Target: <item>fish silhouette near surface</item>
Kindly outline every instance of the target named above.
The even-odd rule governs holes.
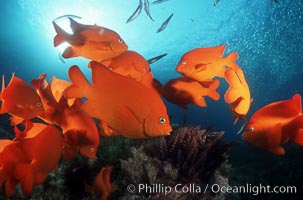
[[[89,63],[89,67],[92,71],[92,86],[87,80],[77,65],[70,67],[68,74],[72,84],[64,92],[64,96],[67,98],[77,98],[84,97],[88,100],[80,107],[91,116],[102,120],[116,132],[124,136],[132,138],[143,138],[164,135],[169,135],[172,129],[171,128],[165,105],[157,93],[140,83],[127,77],[122,76],[109,70],[102,64],[93,61]]]
[[[219,85],[219,81],[217,80],[212,81],[207,87],[201,83],[198,82],[190,79],[186,77],[180,77],[182,78],[177,78],[167,81],[163,87],[161,92],[164,97],[169,101],[177,105],[182,108],[187,109],[187,105],[190,104],[194,104],[198,106],[204,107],[208,105],[207,104],[204,98],[204,96],[208,96],[214,100],[219,100],[220,96],[220,94],[215,90],[217,89]]]
[[[153,22],[154,20],[151,15],[150,11],[149,0],[144,0],[144,9],[146,13],[147,17],[148,16]]]
[[[6,88],[5,85],[4,76],[2,76],[2,89],[0,93],[1,109],[0,114],[4,113],[8,113],[12,115],[11,120],[11,125],[16,125],[20,123],[25,120],[31,119],[36,117],[44,112],[44,108],[41,102],[40,98],[36,93],[34,89],[30,87],[27,83],[13,74],[9,83]]]
[[[167,26],[174,14],[173,13],[162,23],[161,27],[157,30],[157,34],[158,33],[164,30]]]
[[[197,48],[190,51],[184,54],[181,59],[176,68],[177,71],[187,77],[200,82],[212,80],[214,77],[224,78],[225,71],[226,67],[231,67],[235,66],[234,63],[237,58],[238,58],[238,54],[235,52],[230,53],[230,54],[223,58],[223,54],[227,46],[221,45],[221,46],[202,48]]]
[[[139,2],[138,6],[132,15],[127,19],[126,23],[128,23],[132,21],[138,17],[141,12],[143,5],[142,0],[139,0]]]
[[[0,153],[0,163],[1,167],[0,174],[0,185],[5,184],[5,188],[6,196],[9,197],[14,193],[16,185],[20,183],[22,191],[27,196],[31,194],[33,186],[43,183],[48,173],[54,170],[56,171],[58,167],[58,163],[61,156],[62,136],[59,130],[55,126],[38,123],[33,123],[27,120],[25,130],[21,131],[16,128],[15,129],[16,138],[11,142],[4,141],[5,146]],[[1,139],[0,143],[2,143]]]
[[[68,104],[68,100],[63,97],[62,92],[72,83],[53,77],[52,81],[49,85],[45,80],[45,76],[41,75],[38,79],[33,79],[32,83],[35,87],[42,100],[43,104],[45,104],[47,109],[45,114],[39,117],[51,124],[59,125],[63,132],[64,137],[63,139],[62,154],[66,160],[70,160],[75,154],[79,153],[84,156],[90,158],[95,158],[97,149],[99,145],[99,136],[97,127],[92,117],[80,109],[82,103],[80,99],[76,99],[71,106]],[[44,87],[42,83],[45,83]],[[59,100],[55,99],[59,97]]]
[[[69,18],[71,28],[74,34],[70,34],[66,32],[57,25],[56,22],[53,22],[54,27],[57,34],[54,39],[54,45],[55,47],[59,45],[64,42],[68,42],[71,46],[67,47],[63,52],[62,57],[69,58],[81,56],[85,58],[99,62],[113,58],[119,55],[127,50],[127,46],[119,34],[107,28],[94,25],[87,25],[81,24],[77,22],[71,18]]]
[[[165,54],[162,54],[158,56],[151,58],[146,61],[150,64],[151,64],[159,60],[167,55],[167,53],[163,53]]]
[[[296,94],[290,99],[271,103],[261,108],[254,113],[251,118],[243,134],[243,139],[254,146],[263,149],[267,150],[275,154],[281,155],[285,155],[285,150],[281,145],[289,142],[293,142],[302,146],[303,146],[303,120],[301,98],[300,94]]]
[[[137,52],[128,50],[129,51],[126,51],[120,55],[110,60],[101,63],[110,69],[114,72],[124,76],[126,76],[138,81],[141,81],[143,76],[150,71],[150,67],[148,62],[147,62],[145,58],[138,53]]]
[[[245,117],[249,110],[252,101],[250,93],[250,90],[245,78],[244,74],[241,68],[238,65],[237,70],[237,72],[230,68],[226,69],[225,74],[225,78],[227,82],[229,85],[229,87],[225,93],[224,98],[226,103],[230,104],[230,108],[235,118],[234,124],[239,120],[237,119],[241,119],[246,123],[248,122],[247,121]]]

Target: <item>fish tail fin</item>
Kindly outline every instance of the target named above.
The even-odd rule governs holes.
[[[208,96],[214,100],[219,100],[220,98],[220,94],[216,91],[219,86],[220,82],[219,80],[214,80],[214,81],[209,87],[209,91]]]
[[[22,189],[22,192],[27,196],[28,196],[32,193],[32,189],[34,184],[34,173],[32,169],[32,165],[30,164],[17,164],[15,167],[14,176],[19,180],[20,180],[21,185]]]
[[[54,38],[54,46],[56,47],[62,43],[65,42],[66,35],[67,33],[61,28],[59,26],[56,22],[53,21],[53,23],[55,30],[57,34]]]
[[[73,98],[78,98],[85,97],[86,91],[90,85],[88,81],[85,77],[83,73],[81,71],[78,66],[74,65],[69,68],[68,73],[70,79],[72,83],[73,84],[69,86],[64,90],[63,95],[64,97],[68,99]]]
[[[237,71],[237,70],[239,67],[236,62],[236,61],[238,58],[238,53],[236,52],[232,52],[224,58],[225,62],[226,62],[226,66]]]

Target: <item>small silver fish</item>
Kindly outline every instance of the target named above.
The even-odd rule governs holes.
[[[82,17],[76,15],[66,14],[68,15],[63,15],[58,17],[53,20],[53,22],[57,22],[62,20],[66,18],[72,18],[81,19]]]
[[[149,1],[148,0],[144,0],[144,8],[147,15],[153,22],[155,20],[151,17],[149,5]]]
[[[157,61],[163,57],[167,55],[167,53],[160,55],[149,59],[146,61],[150,64],[151,64]]]
[[[157,1],[153,1],[152,4],[159,4],[167,1],[169,0],[155,0]]]
[[[157,30],[157,34],[158,33],[164,30],[167,26],[167,25],[173,16],[175,14],[172,13],[163,23],[159,29]]]
[[[219,2],[221,0],[215,0],[214,2],[214,6],[216,6]]]
[[[139,0],[139,4],[134,13],[127,19],[126,23],[128,23],[132,21],[136,18],[137,18],[140,13],[141,13],[142,7],[142,0]]]

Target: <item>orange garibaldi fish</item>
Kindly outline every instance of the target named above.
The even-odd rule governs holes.
[[[33,123],[27,120],[25,130],[20,132],[15,126],[15,132],[16,136],[14,141],[0,140],[1,147],[0,156],[0,187],[4,182],[5,186],[6,197],[10,197],[14,192],[15,188],[18,183],[21,183],[22,192],[26,195],[30,195],[32,191],[33,186],[40,184],[44,181],[48,173],[53,170],[57,170],[59,160],[61,156],[62,136],[60,132],[55,126],[38,123]]]
[[[172,129],[170,124],[165,105],[158,94],[153,90],[130,78],[114,73],[101,64],[93,61],[88,64],[92,71],[92,85],[89,83],[80,70],[78,66],[72,66],[69,70],[69,77],[73,84],[64,90],[64,96],[67,98],[75,98],[84,97],[88,100],[82,105],[82,109],[90,115],[103,121],[111,128],[120,134],[127,137],[134,138],[143,138],[164,135],[169,135]]]
[[[216,77],[224,78],[225,68],[227,66],[229,67],[234,66],[233,64],[238,57],[238,54],[235,52],[230,53],[229,55],[224,58],[222,57],[225,50],[226,46],[222,45],[220,46],[204,48],[197,48],[190,51],[184,54],[181,59],[176,68],[177,71],[187,77],[200,82],[204,81],[208,81]]]
[[[32,88],[21,79],[17,77],[13,74],[11,79],[9,83],[5,89],[5,85],[4,76],[2,76],[2,90],[0,94],[0,100],[2,101],[0,113],[8,113],[12,115],[11,122],[13,126],[20,123],[24,120],[32,119],[44,112],[44,109],[42,104],[40,98]]]
[[[61,29],[54,21],[53,23],[55,30],[57,34],[54,39],[54,46],[57,46],[64,42],[68,42],[71,46],[70,46],[64,51],[62,55],[64,58],[68,58],[82,56],[89,59],[99,62],[106,60],[111,59],[117,56],[126,51],[128,47],[125,43],[117,33],[109,29],[95,25],[84,25],[79,23],[75,21],[71,18],[69,18],[71,28],[74,34],[70,34]]]
[[[99,143],[99,135],[97,127],[92,117],[79,108],[82,104],[81,99],[76,99],[70,107],[68,104],[68,100],[63,97],[62,93],[65,88],[72,84],[63,80],[53,77],[51,82],[52,83],[48,84],[45,79],[47,75],[43,74],[37,79],[33,79],[32,83],[36,89],[42,100],[43,105],[47,108],[44,114],[39,117],[41,118],[49,123],[59,125],[62,129],[64,135],[63,144],[63,148],[62,153],[65,159],[69,160],[77,153],[89,158],[95,158],[97,150]],[[57,103],[56,97],[59,101]]]
[[[291,141],[298,144],[302,146],[303,144],[303,120],[301,98],[300,94],[295,94],[291,99],[277,102],[271,103],[263,107],[254,113],[251,118],[243,134],[243,138],[249,143],[259,148],[265,149],[273,153],[280,155],[284,155],[286,150],[280,145]]]
[[[148,62],[147,62],[145,58],[138,53],[137,52],[128,50],[116,57],[110,60],[101,63],[103,64],[114,72],[115,72],[124,76],[127,76],[136,80],[140,82],[141,81],[143,76],[150,71],[150,67]]]
[[[212,82],[209,87],[204,87],[203,84],[185,77],[180,77],[182,78],[177,78],[169,80],[163,87],[161,92],[164,97],[169,101],[181,107],[182,108],[187,109],[187,104],[193,103],[194,104],[198,106],[204,107],[207,106],[204,96],[208,96],[213,99],[215,100],[219,100],[220,96],[220,94],[215,90],[217,89],[219,85],[219,81],[217,80],[212,81]]]
[[[250,90],[245,78],[244,74],[240,67],[238,67],[237,72],[232,69],[228,68],[225,72],[225,78],[229,86],[228,90],[226,91],[224,96],[225,100],[226,103],[230,104],[230,108],[235,118],[235,123],[239,120],[237,119],[241,119],[246,123],[248,122],[247,121],[245,117],[249,110],[252,100],[250,94]]]

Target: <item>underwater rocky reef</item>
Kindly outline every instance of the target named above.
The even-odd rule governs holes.
[[[202,187],[208,184],[228,185],[229,167],[227,153],[231,144],[222,139],[224,132],[222,131],[211,132],[210,126],[208,129],[202,129],[197,126],[185,126],[183,127],[175,128],[170,136],[148,139],[144,140],[130,139],[119,136],[113,137],[102,137],[96,160],[89,159],[79,155],[68,161],[61,159],[57,173],[50,173],[43,184],[34,187],[31,196],[25,197],[19,186],[11,198],[12,199],[98,199],[89,189],[94,179],[102,167],[112,166],[111,176],[110,178],[112,190],[108,199],[200,199],[226,199],[226,196],[221,194],[203,193],[192,192],[180,193],[173,191],[165,195],[162,191],[146,192],[140,192],[137,190],[133,192],[128,192],[127,188],[131,183],[136,187],[140,184],[146,184],[153,187],[158,186],[174,186],[178,183],[189,190],[193,190],[197,186]],[[0,199],[6,199],[2,189]]]

